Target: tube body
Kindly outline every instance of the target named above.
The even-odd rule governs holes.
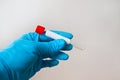
[[[49,30],[46,30],[46,31],[45,35],[53,39],[64,39],[68,45],[69,44],[71,43],[71,40],[67,38],[56,33]]]

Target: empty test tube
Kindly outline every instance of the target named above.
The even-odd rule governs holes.
[[[65,40],[67,44],[73,44],[73,46],[78,49],[81,50],[83,49],[76,46],[72,43],[72,40],[63,36],[60,35],[56,33],[49,30],[46,30],[46,31],[45,35],[53,39],[61,39]],[[43,34],[45,29],[45,27],[38,25],[35,32],[40,33],[38,34]]]

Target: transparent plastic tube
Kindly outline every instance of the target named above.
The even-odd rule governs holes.
[[[40,25],[38,25],[35,31],[36,32],[39,34],[44,34],[44,31],[45,33],[45,35],[53,39],[64,39],[65,40],[67,44],[72,44],[74,48],[81,50],[85,50],[82,48],[81,48],[79,43],[77,42],[80,42],[73,39],[72,40],[63,36],[60,35],[56,33],[49,30],[46,30],[46,33],[45,31],[45,27]]]

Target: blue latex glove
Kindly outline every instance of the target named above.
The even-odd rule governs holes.
[[[68,51],[72,49],[72,45],[71,44],[67,45],[65,41],[61,39],[55,40],[52,39],[45,36],[44,34],[40,35],[34,32],[32,32],[24,35],[19,39],[15,41],[10,45],[6,48],[0,51],[0,80],[28,80],[30,78],[38,71],[42,68],[48,67],[52,67],[57,65],[59,64],[59,60],[67,60],[69,56],[65,53],[62,51]],[[73,37],[72,34],[66,32],[58,31],[53,31],[55,32],[70,39]],[[52,60],[45,60],[45,58],[49,58]]]

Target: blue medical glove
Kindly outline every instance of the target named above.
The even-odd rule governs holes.
[[[65,53],[62,51],[68,51],[72,49],[72,45],[71,44],[67,45],[65,41],[61,39],[54,40],[48,37],[43,34],[41,35],[34,32],[32,32],[27,34],[26,34],[12,43],[6,48],[0,51],[0,80],[28,80],[30,78],[38,71],[42,68],[48,67],[52,67],[57,65],[59,64],[59,60],[67,60],[69,56]],[[60,31],[53,31],[55,32],[70,39],[73,37],[71,33],[64,32]],[[49,60],[45,58],[50,58],[50,60]]]

